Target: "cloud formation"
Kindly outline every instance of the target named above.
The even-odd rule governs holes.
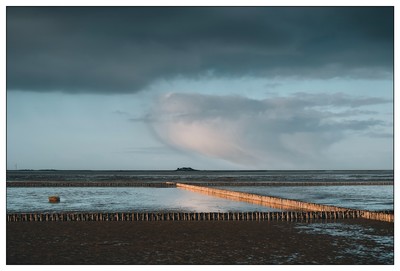
[[[7,7],[7,90],[50,91],[105,93],[133,93],[141,90],[157,80],[175,78],[179,76],[194,78],[207,75],[228,77],[249,76],[271,77],[278,76],[295,76],[303,78],[332,78],[337,76],[366,78],[391,76],[393,67],[393,7],[105,7]]]
[[[357,109],[364,106],[391,103],[391,101],[379,98],[357,97],[350,96],[340,93],[330,94],[310,94],[298,93],[288,97],[277,97],[260,100],[256,100],[238,96],[221,96],[194,94],[171,93],[160,98],[155,105],[152,113],[147,116],[147,121],[161,141],[175,148],[225,160],[236,164],[258,168],[289,168],[294,166],[314,166],[319,164],[325,153],[333,144],[340,141],[350,134],[359,133],[374,135],[383,128],[392,125],[374,117],[375,111]]]

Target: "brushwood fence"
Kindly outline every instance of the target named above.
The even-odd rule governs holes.
[[[13,213],[7,214],[7,222],[38,222],[61,221],[305,221],[327,219],[343,219],[360,218],[360,211],[348,211],[342,212],[338,212],[227,212],[223,213],[219,212],[147,212],[127,212],[105,213],[92,212],[78,213]]]
[[[231,182],[223,182],[215,181],[213,182],[181,182],[179,183],[190,185],[194,185],[210,187],[217,186],[348,186],[371,185],[393,185],[393,182],[385,181],[361,181],[357,182],[353,181],[343,182],[338,181],[318,182],[317,181],[313,182],[294,182],[296,181],[290,182],[235,182],[237,181]]]
[[[33,181],[28,182],[19,181],[15,182],[6,182],[6,187],[144,187],[167,188],[172,188],[176,187],[174,183],[168,182],[117,182],[119,181],[113,182],[82,182],[66,181],[68,182],[63,181],[59,182],[55,181]]]

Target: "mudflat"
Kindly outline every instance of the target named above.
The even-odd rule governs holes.
[[[153,265],[164,264],[227,264],[394,264],[393,241],[394,227],[392,223],[359,219],[349,219],[332,222],[323,221],[316,223],[299,222],[243,221],[171,221],[125,222],[120,221],[98,222],[7,222],[6,235],[6,260],[8,265],[23,264],[61,264],[65,265],[86,264],[149,264]]]

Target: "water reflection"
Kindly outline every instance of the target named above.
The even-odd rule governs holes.
[[[393,210],[393,186],[387,185],[357,185],[353,186],[304,186],[282,187],[266,187],[262,186],[250,187],[233,187],[227,186],[218,188],[229,190],[252,193],[269,196],[273,196],[297,200],[321,204],[331,205],[348,208],[374,211],[379,210]]]
[[[22,187],[20,188],[7,188],[7,212],[33,212],[56,211],[99,211],[103,212],[124,211],[169,211],[202,212],[257,211],[279,211],[278,209],[270,208],[264,206],[213,197],[175,188],[159,188],[115,187],[111,188],[107,187],[42,187],[28,188]],[[57,204],[52,204],[48,203],[48,196],[56,194],[59,195],[62,201]]]

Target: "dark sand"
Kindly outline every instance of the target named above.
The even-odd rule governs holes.
[[[355,225],[359,231],[360,227],[375,238],[366,238],[359,240],[346,236],[306,232],[299,228],[308,224],[297,222],[278,222],[228,221],[195,221],[129,222],[8,222],[6,232],[7,242],[7,264],[170,264],[393,264],[393,246],[382,245],[376,240],[393,238],[393,223],[357,219],[337,221],[351,227]]]

